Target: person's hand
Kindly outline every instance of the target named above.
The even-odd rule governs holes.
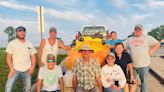
[[[43,66],[44,66],[46,65],[42,62],[39,63],[39,68]]]
[[[29,75],[32,75],[34,71],[34,68],[31,67],[28,71]]]
[[[118,90],[120,90],[120,86],[117,86],[113,84],[109,87],[112,88],[114,90],[120,91]]]
[[[132,76],[131,75],[130,82],[131,83],[136,84],[137,83],[136,79]]]
[[[16,73],[13,67],[11,70],[10,68],[10,71],[8,75],[8,78],[10,78]]]

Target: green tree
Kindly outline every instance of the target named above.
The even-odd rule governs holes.
[[[9,42],[16,38],[15,33],[15,31],[13,27],[11,26],[7,27],[4,31],[7,35],[8,33],[8,42]]]
[[[152,28],[150,32],[148,32],[148,35],[150,35],[157,39],[158,41],[162,41],[160,40],[164,39],[164,25],[159,26],[161,27],[157,27],[153,29]]]

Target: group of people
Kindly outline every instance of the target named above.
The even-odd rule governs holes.
[[[16,29],[16,36],[17,38],[9,43],[6,49],[6,53],[7,53],[6,57],[7,63],[9,67],[10,70],[8,76],[5,88],[5,92],[12,92],[14,87],[15,82],[16,82],[20,75],[22,77],[23,87],[23,92],[31,92],[31,77],[34,71],[36,63],[36,50],[31,42],[25,39],[26,34],[26,30],[25,27],[21,26],[17,28]],[[63,78],[61,67],[56,65],[57,63],[57,56],[58,48],[60,47],[68,50],[72,48],[69,46],[64,45],[62,41],[57,39],[56,37],[57,31],[55,27],[51,27],[49,31],[49,38],[45,39],[42,40],[39,47],[38,54],[38,62],[39,70],[37,84],[37,92],[47,92],[51,91],[58,92],[59,88],[61,92],[63,92],[63,81],[62,76]],[[60,83],[60,89],[59,86],[59,81]]]
[[[134,28],[134,36],[127,39],[125,41],[117,39],[117,35],[115,31],[111,32],[111,39],[106,41],[106,44],[110,44],[111,50],[107,55],[105,61],[106,63],[101,67],[96,59],[91,58],[91,54],[94,52],[88,44],[84,44],[79,51],[81,53],[82,57],[76,60],[73,67],[72,71],[73,75],[72,81],[74,92],[135,92],[137,83],[136,77],[138,73],[141,81],[141,92],[147,92],[147,84],[148,74],[150,62],[150,55],[159,48],[160,44],[157,40],[150,36],[143,34],[143,29],[142,25],[138,24]],[[36,51],[32,43],[25,39],[26,32],[25,28],[21,26],[16,29],[17,38],[9,43],[6,50],[7,54],[7,63],[10,69],[9,75],[6,83],[5,92],[12,92],[15,81],[19,78],[17,77],[22,76],[23,86],[23,92],[30,92],[31,84],[31,77],[34,71],[35,66],[36,62]],[[39,70],[37,84],[37,92],[64,92],[63,76],[61,67],[57,65],[57,57],[58,47],[60,47],[68,50],[72,47],[64,45],[62,41],[56,39],[57,31],[55,27],[51,27],[49,31],[49,35],[50,35],[48,39],[43,39],[40,44],[38,52],[38,62]]]

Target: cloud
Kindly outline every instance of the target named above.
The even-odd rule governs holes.
[[[121,9],[127,7],[128,7],[128,2],[125,0],[108,0],[110,4],[115,6],[117,8]]]
[[[94,15],[86,13],[82,13],[76,10],[71,9],[69,10],[65,10],[61,11],[60,9],[60,11],[55,9],[49,8],[44,8],[45,12],[45,14],[58,18],[66,20],[75,21],[83,22],[87,22],[95,17],[94,16]],[[21,4],[17,2],[5,1],[1,1],[0,5],[1,7],[5,7],[17,10],[21,10],[22,11],[27,10],[36,12],[36,7],[35,7],[28,5]],[[67,1],[66,5],[67,4],[71,2],[74,2],[75,4],[76,0],[72,0],[69,2],[66,0],[48,0],[51,2],[55,2],[62,3],[62,1]]]
[[[144,19],[154,15],[156,14],[144,14],[140,15],[142,14],[138,15],[140,14],[134,14],[136,15],[132,15],[131,18],[135,21],[139,21],[144,20]]]
[[[163,7],[164,9],[164,1],[154,0],[148,0],[147,2],[143,4],[144,3],[140,4],[142,3],[136,3],[132,4],[132,7],[136,7],[142,10],[145,9],[155,9],[162,8]]]
[[[36,9],[34,7],[25,5],[12,1],[1,1],[0,3],[0,7],[4,7],[17,10],[23,10],[21,11],[27,10],[36,12]]]
[[[48,2],[52,4],[56,4],[55,5],[64,7],[76,5],[78,2],[78,0],[46,0],[44,1]]]
[[[153,8],[157,8],[164,7],[164,1],[160,0],[162,1],[158,0],[149,0],[148,5]]]
[[[49,15],[54,17],[54,16],[58,18],[72,21],[87,22],[94,18],[94,15],[85,13],[82,13],[78,11],[74,10],[67,10],[61,11],[49,8],[48,8],[46,9],[45,10],[45,14],[49,14]]]
[[[134,3],[136,4],[132,4],[132,7],[136,7],[142,10],[146,8],[146,5],[144,4]]]

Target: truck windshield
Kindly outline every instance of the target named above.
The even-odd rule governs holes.
[[[81,32],[84,33],[98,33],[98,32],[102,33],[106,32],[105,28],[103,27],[84,27],[83,31]]]

